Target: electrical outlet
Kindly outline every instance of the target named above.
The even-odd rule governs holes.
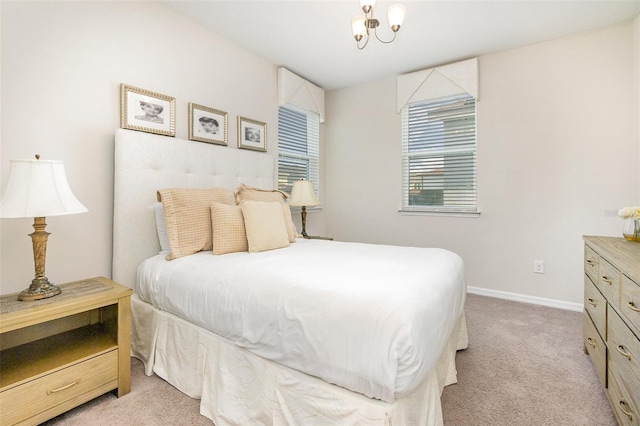
[[[536,273],[540,274],[544,274],[544,261],[540,260],[534,260],[533,268],[533,272]]]

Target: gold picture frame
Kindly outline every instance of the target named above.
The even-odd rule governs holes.
[[[121,105],[120,128],[134,130],[175,137],[175,98],[132,86],[123,83],[121,86]]]
[[[267,127],[266,123],[244,117],[238,116],[238,148],[254,150],[263,152],[267,152]]]
[[[228,114],[223,111],[190,102],[188,105],[188,120],[189,124],[188,139],[191,140],[220,145],[227,146],[228,142]]]

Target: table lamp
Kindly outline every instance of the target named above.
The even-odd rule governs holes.
[[[37,154],[35,160],[11,160],[9,178],[6,190],[0,202],[0,218],[19,218],[34,217],[33,231],[30,235],[32,239],[35,270],[35,277],[28,288],[19,294],[18,300],[25,301],[32,301],[52,297],[61,293],[60,288],[49,281],[45,274],[46,245],[49,233],[45,231],[45,217],[88,212],[87,208],[79,202],[72,192],[66,178],[63,161],[41,160]]]
[[[306,232],[306,206],[316,206],[320,204],[314,193],[312,181],[302,179],[294,182],[289,203],[290,206],[301,206],[302,208],[301,214],[302,220],[302,236],[306,238],[308,236]]]

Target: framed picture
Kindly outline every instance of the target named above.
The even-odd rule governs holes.
[[[190,140],[210,143],[227,146],[227,113],[216,109],[192,103],[188,103],[188,114],[189,128],[188,137]]]
[[[175,137],[175,98],[146,90],[123,84],[121,84],[121,111],[120,124],[121,128],[147,132]]]
[[[240,148],[266,152],[267,148],[267,127],[265,123],[239,116],[238,119],[238,147]]]

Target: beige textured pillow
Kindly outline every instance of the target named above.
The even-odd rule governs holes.
[[[280,248],[289,246],[287,230],[282,207],[281,202],[251,201],[243,201],[240,206],[243,214],[249,249],[249,252],[258,252]]]
[[[211,218],[213,238],[213,254],[217,255],[236,252],[244,252],[248,251],[248,244],[242,210],[239,206],[216,203],[211,204]]]
[[[213,202],[231,205],[235,205],[234,193],[223,188],[195,189],[163,189],[158,191],[158,201],[162,201],[165,216],[165,220],[171,253],[166,258],[171,260],[205,250],[212,250],[212,236],[210,207]]]
[[[298,233],[292,220],[290,208],[285,202],[289,196],[286,192],[278,190],[269,190],[252,187],[242,184],[235,190],[235,199],[237,204],[240,204],[244,201],[265,201],[270,202],[279,201],[286,205],[282,207],[285,215],[285,220],[289,242],[291,243],[295,242],[295,238]]]

